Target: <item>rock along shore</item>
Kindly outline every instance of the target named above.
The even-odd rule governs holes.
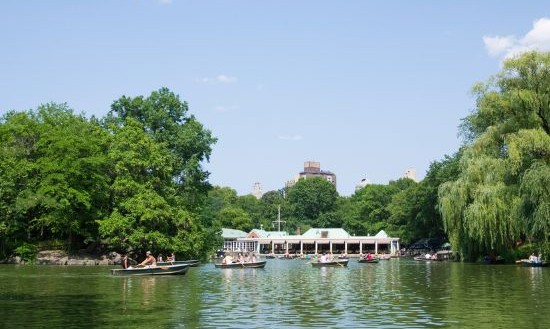
[[[110,252],[106,254],[99,255],[83,254],[85,253],[75,254],[68,254],[62,250],[48,250],[44,251],[40,251],[37,256],[33,264],[40,265],[76,265],[80,266],[87,265],[119,265],[121,261],[121,255],[115,252]],[[27,264],[18,256],[3,261],[3,263],[12,264]]]

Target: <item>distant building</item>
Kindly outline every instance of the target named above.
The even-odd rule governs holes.
[[[306,161],[304,164],[304,170],[297,175],[286,183],[286,187],[290,187],[294,185],[298,180],[302,178],[315,177],[320,177],[325,179],[330,182],[336,187],[336,175],[329,171],[321,170],[320,162],[310,161]]]
[[[261,184],[258,182],[256,182],[253,187],[252,190],[251,194],[257,198],[257,199],[261,199],[261,198],[263,195],[262,189],[261,188]]]
[[[269,231],[254,229],[247,234],[241,231],[223,229],[225,242],[224,246],[227,251],[251,251],[263,254],[271,253],[278,254],[318,254],[327,253],[358,255],[369,252],[377,254],[384,253],[397,256],[400,249],[399,242],[399,238],[390,237],[382,230],[373,236],[354,236],[350,234],[342,228],[311,228],[303,234],[290,235],[286,232],[274,231]]]
[[[370,182],[367,178],[363,178],[355,187],[355,191],[357,191],[361,189],[370,184]]]
[[[417,182],[416,175],[416,170],[414,169],[407,169],[404,174],[403,178],[407,178],[411,179],[416,182]]]

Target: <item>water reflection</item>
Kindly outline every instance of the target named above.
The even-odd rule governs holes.
[[[351,260],[347,268],[314,268],[303,260],[269,260],[265,269],[217,269],[211,264],[191,269],[185,276],[153,277],[112,277],[102,268],[24,268],[0,267],[0,328],[82,327],[82,317],[87,319],[86,327],[129,328],[138,323],[147,323],[147,327],[165,328],[397,328],[456,327],[488,328],[529,327],[550,327],[550,315],[545,312],[550,294],[550,269],[435,262],[417,262],[405,259],[394,259],[376,264],[359,264]]]

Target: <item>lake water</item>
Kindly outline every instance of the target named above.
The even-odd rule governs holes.
[[[492,266],[444,262],[420,262],[403,258],[383,261],[377,264],[358,264],[353,258],[347,268],[314,268],[304,260],[268,260],[265,269],[217,269],[210,262],[189,270],[184,276],[134,277],[111,276],[109,267],[29,266],[0,265],[0,328],[434,328],[550,328],[550,268],[525,268],[513,265],[496,265]]]

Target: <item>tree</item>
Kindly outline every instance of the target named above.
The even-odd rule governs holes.
[[[281,227],[287,228],[287,232],[290,226],[288,224],[297,222],[292,218],[292,214],[291,207],[287,199],[285,199],[286,189],[274,191],[269,191],[263,194],[262,199],[261,197],[262,211],[261,216],[262,220],[260,224],[265,228],[269,230],[270,227],[274,229],[275,225],[274,221],[278,219],[279,213],[279,208],[281,215],[281,219],[289,223],[284,223],[285,225]],[[295,224],[291,226],[295,229],[298,226]]]
[[[445,156],[444,160],[432,162],[426,176],[420,183],[412,185],[394,195],[390,203],[387,207],[390,215],[388,222],[388,233],[391,235],[399,236],[403,244],[411,243],[423,238],[430,238],[447,239],[445,231],[444,233],[443,223],[440,212],[438,208],[438,189],[440,185],[446,182],[454,180],[458,177],[458,160],[461,152],[457,152],[454,156]]]
[[[66,240],[68,248],[79,248],[85,239],[93,239],[98,235],[95,219],[103,213],[109,196],[108,192],[109,178],[105,173],[107,171],[106,150],[108,143],[107,135],[96,122],[88,120],[81,115],[74,115],[72,110],[65,104],[52,104],[40,105],[37,111],[30,111],[26,113],[10,113],[5,116],[1,138],[5,144],[2,165],[2,180],[7,188],[1,197],[5,203],[6,218],[9,222],[5,229],[15,236],[21,236],[22,230],[26,232],[26,241],[37,241],[53,239]]]
[[[202,163],[209,160],[213,145],[217,140],[212,134],[199,123],[194,116],[188,114],[188,104],[180,100],[178,96],[165,87],[153,92],[146,98],[140,96],[132,98],[123,96],[113,103],[105,121],[109,126],[124,126],[129,118],[136,120],[141,124],[145,133],[158,143],[163,143],[169,151],[173,159],[170,175],[177,193],[180,197],[178,201],[183,202],[185,207],[195,209],[201,206],[208,191],[211,187],[208,182],[209,173],[202,168]]]
[[[547,241],[550,235],[550,194],[548,174],[550,170],[550,53],[531,52],[505,61],[501,72],[488,82],[475,85],[474,90],[477,100],[477,109],[464,119],[461,128],[468,143],[460,160],[460,175],[456,180],[442,185],[439,190],[439,202],[445,226],[453,245],[460,246],[460,252],[465,259],[473,259],[490,251],[505,252],[513,248],[519,239],[535,239]]]
[[[301,179],[293,186],[288,191],[288,200],[293,210],[293,214],[299,223],[310,225],[314,227],[321,227],[320,217],[323,213],[327,213],[335,210],[336,202],[338,194],[333,184],[322,178],[318,177]]]
[[[355,234],[363,235],[374,234],[381,230],[388,228],[388,221],[390,214],[388,207],[394,195],[399,192],[406,189],[414,183],[411,179],[403,178],[395,181],[390,181],[389,185],[378,185],[376,184],[368,185],[355,192],[350,201],[355,204],[354,209],[355,215],[346,219],[345,227],[354,227]]]
[[[171,251],[193,257],[203,256],[217,245],[206,245],[204,241],[217,241],[217,231],[203,225],[199,216],[199,211],[205,200],[210,186],[207,180],[209,173],[202,168],[202,161],[208,161],[211,151],[211,145],[217,140],[192,116],[188,115],[187,103],[180,101],[179,97],[167,89],[163,88],[146,98],[140,96],[133,98],[123,96],[112,104],[112,109],[104,121],[104,126],[113,133],[113,142],[110,149],[109,155],[114,167],[113,200],[112,212],[98,223],[103,237],[109,238],[112,243],[124,249],[142,250],[146,248],[158,251]]]

